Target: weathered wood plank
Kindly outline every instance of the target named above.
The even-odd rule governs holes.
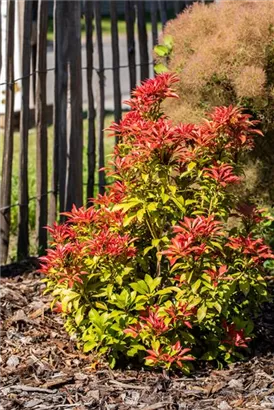
[[[21,101],[20,124],[20,155],[19,178],[19,199],[18,232],[17,255],[17,259],[23,259],[28,256],[29,248],[29,223],[28,200],[29,196],[28,191],[28,144],[29,122],[29,106],[30,84],[30,68],[31,46],[32,5],[32,1],[28,0],[24,0],[23,9],[22,45],[22,57],[21,62],[22,82],[21,88],[22,96]]]
[[[149,76],[149,67],[148,46],[148,42],[146,25],[145,14],[145,1],[138,1],[137,4],[137,10],[138,32],[139,45],[140,59],[140,79],[143,80],[147,79]]]
[[[47,116],[46,93],[47,89],[46,84],[47,73],[46,75],[47,63],[47,36],[48,14],[48,0],[38,0],[37,44],[37,60],[36,99],[36,125],[37,129],[36,140],[36,194],[37,198],[36,207],[36,242],[39,253],[43,253],[47,246],[47,232],[45,228],[47,224],[48,210],[48,199],[47,195],[48,185],[48,169],[47,165],[48,157],[47,130]]]
[[[136,68],[135,45],[134,31],[135,17],[135,6],[133,1],[129,0],[125,1],[125,18],[126,22],[127,40],[128,63],[129,67],[130,87],[130,93],[132,89],[136,87]]]
[[[2,44],[2,29],[1,14],[1,0],[0,1],[0,44]],[[2,47],[0,47],[0,71],[1,73],[2,65]]]
[[[162,0],[159,0],[158,2],[159,4],[160,14],[162,26],[164,28],[167,21],[168,20],[167,15],[167,8],[166,1]]]
[[[95,176],[96,160],[96,145],[95,122],[95,118],[96,114],[94,104],[93,83],[92,85],[93,75],[93,55],[94,51],[93,46],[93,5],[91,1],[85,1],[85,13],[86,35],[86,52],[87,68],[86,72],[87,76],[87,86],[88,108],[88,148],[87,157],[88,169],[87,192],[87,201],[88,205],[91,205],[93,201],[89,200],[94,197]]]
[[[100,1],[94,1],[94,12],[96,32],[97,45],[96,49],[98,58],[98,66],[97,75],[98,79],[97,84],[98,89],[97,96],[97,120],[98,134],[99,152],[99,190],[100,194],[103,194],[105,190],[105,172],[100,170],[102,168],[104,168],[104,126],[105,106],[104,108],[105,101],[104,78],[104,63],[103,48],[102,33],[101,14]]]
[[[182,12],[182,11],[185,7],[186,6],[186,2],[178,0],[175,0],[174,3],[174,10],[176,15]]]
[[[68,20],[67,34],[69,39],[68,58],[68,90],[67,113],[67,139],[68,143],[67,152],[67,176],[66,183],[65,210],[71,210],[73,203],[79,208],[83,203],[83,135],[82,124],[83,120],[82,111],[82,81],[81,58],[81,2],[77,1],[67,1],[66,4]]]
[[[56,219],[57,211],[62,212],[65,208],[66,165],[67,145],[66,129],[67,119],[66,121],[67,103],[67,63],[68,41],[68,37],[65,33],[66,28],[65,24],[66,14],[66,1],[58,0],[54,0],[54,56],[55,64],[54,87],[54,107],[53,112],[54,142],[53,157],[52,192],[50,199],[50,203],[49,222],[51,226]],[[59,210],[58,207],[58,193],[59,195]]]
[[[158,45],[158,24],[157,26],[158,20],[158,2],[156,1],[151,1],[151,11],[150,9],[151,15],[152,33],[152,39],[153,45],[154,47],[157,43]]]
[[[112,51],[112,55],[113,77],[114,103],[114,117],[116,124],[120,121],[122,113],[121,104],[121,98],[120,75],[120,71],[119,64],[120,66],[119,43],[118,31],[117,8],[117,1],[110,0],[110,5],[111,29]],[[118,137],[116,137],[116,143],[118,143]]]
[[[14,105],[14,37],[15,2],[11,0],[8,0],[7,7],[7,25],[6,60],[6,79],[7,83],[5,93],[5,118],[4,141],[3,151],[2,174],[2,178],[0,202],[1,211],[0,212],[0,218],[1,240],[0,244],[1,258],[1,264],[5,264],[7,260],[9,244],[10,224],[10,215],[11,195],[12,170],[13,148],[13,127]]]

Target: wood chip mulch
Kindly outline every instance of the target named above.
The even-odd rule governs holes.
[[[253,349],[253,357],[248,361],[235,364],[223,370],[206,369],[198,371],[191,377],[172,376],[168,378],[162,374],[149,371],[92,369],[89,357],[76,350],[75,345],[63,329],[62,320],[58,315],[52,313],[49,308],[49,297],[42,295],[44,287],[37,273],[27,273],[13,277],[2,277],[0,293],[1,299],[1,359],[0,410],[34,409],[39,410],[82,410],[91,409],[114,410],[176,410],[216,409],[220,410],[241,409],[274,409],[274,306],[266,306],[263,317],[259,321],[259,334]]]

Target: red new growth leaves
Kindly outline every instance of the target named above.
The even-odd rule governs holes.
[[[139,360],[149,366],[165,368],[178,368],[188,373],[191,369],[195,351],[195,358],[230,362],[240,357],[238,349],[246,346],[253,326],[250,318],[267,297],[264,261],[274,257],[261,237],[262,213],[252,205],[239,205],[237,197],[230,187],[240,182],[241,168],[236,162],[243,152],[251,148],[254,136],[261,132],[254,129],[255,122],[238,107],[218,107],[201,125],[187,124],[173,125],[162,111],[161,104],[165,98],[176,98],[172,85],[177,81],[176,76],[166,73],[143,83],[133,91],[129,104],[132,110],[125,114],[119,124],[113,124],[110,128],[113,135],[118,135],[120,143],[116,146],[108,170],[108,175],[114,182],[106,188],[106,193],[93,199],[94,206],[87,208],[73,206],[71,212],[64,213],[66,223],[47,228],[52,240],[51,247],[41,259],[41,270],[46,276],[47,290],[52,292],[54,310],[65,318],[67,331],[75,336],[86,353],[91,352],[96,361],[106,359],[112,367],[118,360]]]
[[[208,250],[206,241],[209,237],[212,239],[222,234],[221,229],[221,222],[214,220],[214,218],[211,214],[209,217],[199,216],[196,218],[184,218],[183,222],[179,222],[181,226],[174,226],[173,231],[178,234],[171,240],[171,245],[168,250],[161,252],[169,258],[171,266],[179,259],[186,257],[189,255],[194,256],[195,260]]]
[[[178,341],[168,349],[166,348],[161,348],[158,346],[152,350],[148,349],[147,352],[149,355],[145,357],[146,361],[150,364],[163,366],[164,364],[168,368],[173,364],[174,364],[181,369],[185,366],[184,362],[189,361],[195,360],[194,357],[185,354],[190,352],[190,348],[182,348],[180,342]]]
[[[247,342],[251,340],[249,337],[247,339],[244,335],[244,329],[237,330],[236,325],[234,324],[227,324],[225,320],[223,323],[223,328],[225,329],[226,335],[226,339],[222,341],[222,343],[227,344],[233,346],[245,348],[247,347]]]
[[[257,239],[253,239],[251,235],[245,237],[239,236],[241,237],[230,237],[229,242],[225,245],[228,247],[251,257],[254,263],[261,263],[267,259],[273,259],[274,256],[269,246],[265,245],[262,238]]]
[[[205,168],[205,171],[204,176],[208,177],[215,180],[215,181],[223,187],[225,187],[229,184],[238,183],[240,182],[240,178],[233,173],[233,167],[229,165],[223,164],[219,165],[221,166],[217,166],[210,168]]]

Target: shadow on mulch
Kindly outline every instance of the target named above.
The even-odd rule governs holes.
[[[37,257],[30,257],[27,259],[23,260],[20,262],[16,262],[0,266],[0,271],[2,279],[3,278],[13,278],[19,275],[23,275],[24,274],[33,272],[39,268],[39,262]]]

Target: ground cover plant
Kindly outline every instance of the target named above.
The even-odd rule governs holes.
[[[187,124],[173,125],[162,111],[161,104],[166,98],[178,98],[171,87],[179,80],[173,74],[165,73],[147,81],[137,87],[128,103],[131,109],[118,124],[113,124],[109,129],[120,138],[107,172],[116,180],[105,194],[96,196],[93,207],[74,209],[66,214],[66,223],[48,228],[52,238],[52,246],[41,260],[41,271],[46,274],[47,291],[53,294],[52,308],[65,318],[65,328],[78,342],[78,346],[93,356],[94,364],[107,360],[111,366],[127,361],[165,369],[180,369],[188,373],[196,360],[213,360],[218,363],[231,362],[243,357],[253,334],[253,321],[262,303],[268,299],[267,283],[263,263],[274,257],[262,238],[265,220],[262,210],[240,203],[232,188],[242,177],[238,162],[242,154],[253,147],[253,138],[262,134],[255,127],[257,123],[240,109],[231,106],[215,108],[208,118],[201,125]]]

